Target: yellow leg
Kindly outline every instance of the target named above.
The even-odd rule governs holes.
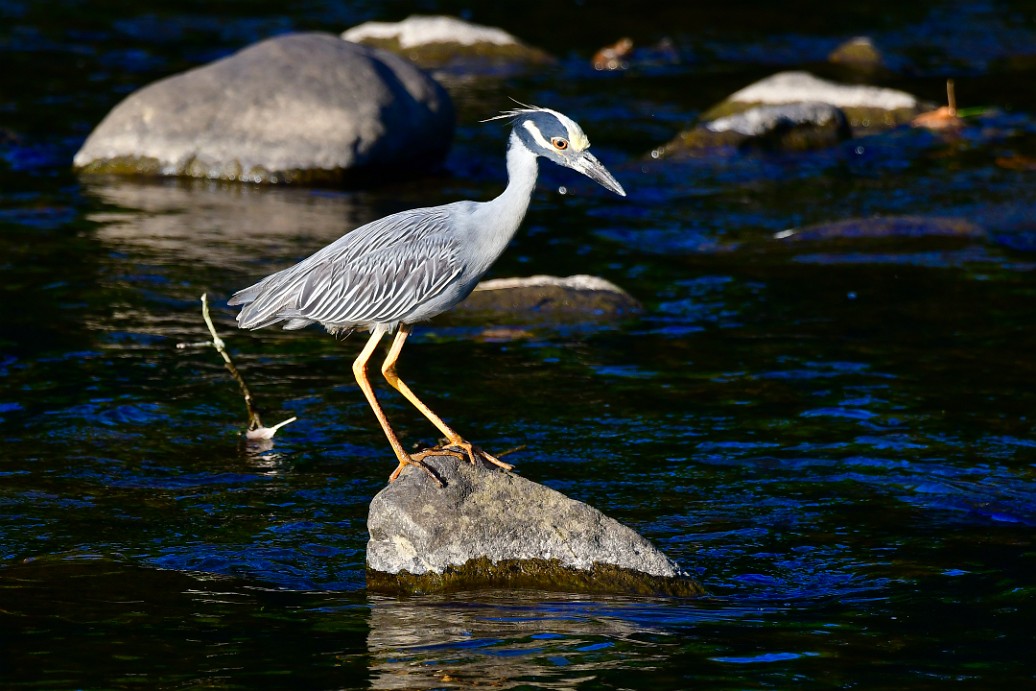
[[[374,350],[384,335],[382,330],[374,329],[370,338],[352,365],[354,376],[375,414],[400,464],[390,477],[390,481],[395,480],[405,465],[419,465],[427,472],[441,485],[441,481],[421,460],[428,454],[419,454],[413,457],[407,454],[398,438],[392,429],[384,412],[377,400],[372,387],[366,375],[366,366]]]
[[[496,465],[510,471],[512,466],[477,448],[463,438],[449,426],[413,393],[409,386],[399,378],[396,372],[396,365],[402,348],[411,331],[409,326],[401,324],[392,343],[381,369],[384,376],[390,385],[398,391],[420,411],[448,440],[447,446],[453,446],[462,449],[471,463],[476,464],[476,455],[480,455]]]

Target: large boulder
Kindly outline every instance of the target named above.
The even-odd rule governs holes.
[[[341,34],[345,40],[383,48],[403,55],[422,67],[461,73],[488,74],[509,74],[522,71],[528,67],[554,62],[554,58],[540,49],[527,45],[504,30],[472,23],[450,16],[429,16],[413,15],[400,22],[367,22],[351,28]]]
[[[521,587],[586,592],[626,592],[684,595],[700,595],[702,589],[645,538],[590,506],[537,483],[486,464],[474,464],[448,457],[432,457],[426,461],[443,486],[420,468],[409,466],[371,501],[368,522],[370,537],[367,550],[368,589],[386,592],[427,592],[484,587]]]
[[[116,106],[91,134],[74,158],[74,168],[86,173],[184,176],[255,182],[338,183],[372,175],[391,176],[407,175],[442,161],[450,146],[454,123],[453,107],[444,89],[422,71],[400,57],[378,49],[346,42],[329,33],[302,33],[271,38],[218,61],[156,82],[134,93]]]

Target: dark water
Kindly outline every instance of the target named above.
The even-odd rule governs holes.
[[[1036,334],[1036,6],[1006,2],[734,4],[647,12],[614,4],[510,3],[472,11],[456,3],[300,3],[287,13],[280,3],[0,3],[0,258],[3,268],[0,329],[0,686],[7,688],[945,688],[1022,688],[1036,683]],[[594,273],[622,285],[646,303],[645,316],[611,325],[520,325],[509,340],[448,318],[418,330],[400,370],[461,432],[492,451],[528,445],[513,457],[521,473],[594,505],[645,534],[700,579],[714,596],[702,602],[498,592],[394,600],[365,592],[366,508],[395,463],[349,372],[361,340],[339,343],[317,331],[236,333],[225,296],[367,221],[399,208],[493,195],[503,182],[503,131],[476,121],[508,106],[508,96],[561,109],[579,120],[631,197],[619,200],[561,170],[545,170],[525,226],[494,275]],[[116,100],[141,85],[286,29],[342,29],[363,20],[441,10],[500,25],[563,58],[557,69],[504,81],[446,79],[460,110],[457,142],[442,174],[370,190],[260,189],[234,185],[81,180],[69,173],[70,156]],[[956,137],[902,129],[814,154],[721,156],[663,163],[643,157],[723,96],[779,68],[814,68],[842,38],[873,35],[900,73],[883,82],[941,102],[945,77],[956,77],[960,105],[987,107]],[[270,452],[249,456],[238,439],[245,419],[239,394],[211,349],[176,349],[177,343],[204,340],[198,297],[210,294],[217,322],[270,423],[297,414]],[[877,215],[961,219],[981,228],[972,235],[776,241],[773,234],[790,227]],[[643,45],[671,36],[684,61],[602,76],[585,67],[592,50],[627,33]],[[382,399],[407,442],[432,442],[434,433],[400,398]]]

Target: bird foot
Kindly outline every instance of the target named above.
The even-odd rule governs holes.
[[[455,451],[452,453],[461,459],[465,458],[473,465],[477,464],[477,458],[479,457],[507,471],[513,470],[514,466],[500,460],[496,457],[469,442],[462,440],[447,442],[438,448],[446,450],[459,449],[463,451],[463,455],[456,455],[460,452]]]
[[[430,475],[442,488],[445,484],[430,466],[423,461],[427,458],[434,457],[451,456],[461,461],[466,460],[474,465],[478,463],[477,459],[481,458],[507,471],[513,470],[514,466],[504,462],[478,447],[468,442],[461,440],[457,442],[446,442],[442,445],[424,450],[408,456],[408,460],[401,460],[398,466],[389,477],[389,482],[396,481],[405,466],[410,465],[416,465]]]
[[[401,460],[398,466],[389,477],[389,483],[394,482],[399,476],[405,466],[410,465],[414,465],[419,467],[427,473],[441,488],[446,486],[442,480],[430,466],[423,460],[430,456],[445,456],[449,455],[462,459],[462,455],[458,452],[447,450],[429,449],[418,453],[409,455],[407,460]]]

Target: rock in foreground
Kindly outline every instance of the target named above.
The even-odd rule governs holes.
[[[336,183],[362,175],[398,175],[398,171],[414,172],[442,161],[452,140],[454,117],[448,94],[435,81],[401,57],[374,48],[352,44],[328,33],[279,35],[218,61],[165,79],[137,91],[118,104],[94,130],[74,158],[74,167],[85,173],[178,176],[254,182]]]
[[[429,458],[429,464],[446,486],[440,488],[425,471],[411,466],[372,500],[368,520],[370,538],[367,551],[368,589],[376,592],[411,593],[492,587],[517,587],[578,592],[610,592],[693,596],[702,594],[701,588],[642,536],[586,504],[571,499],[554,490],[491,466],[475,465],[449,457]]]

